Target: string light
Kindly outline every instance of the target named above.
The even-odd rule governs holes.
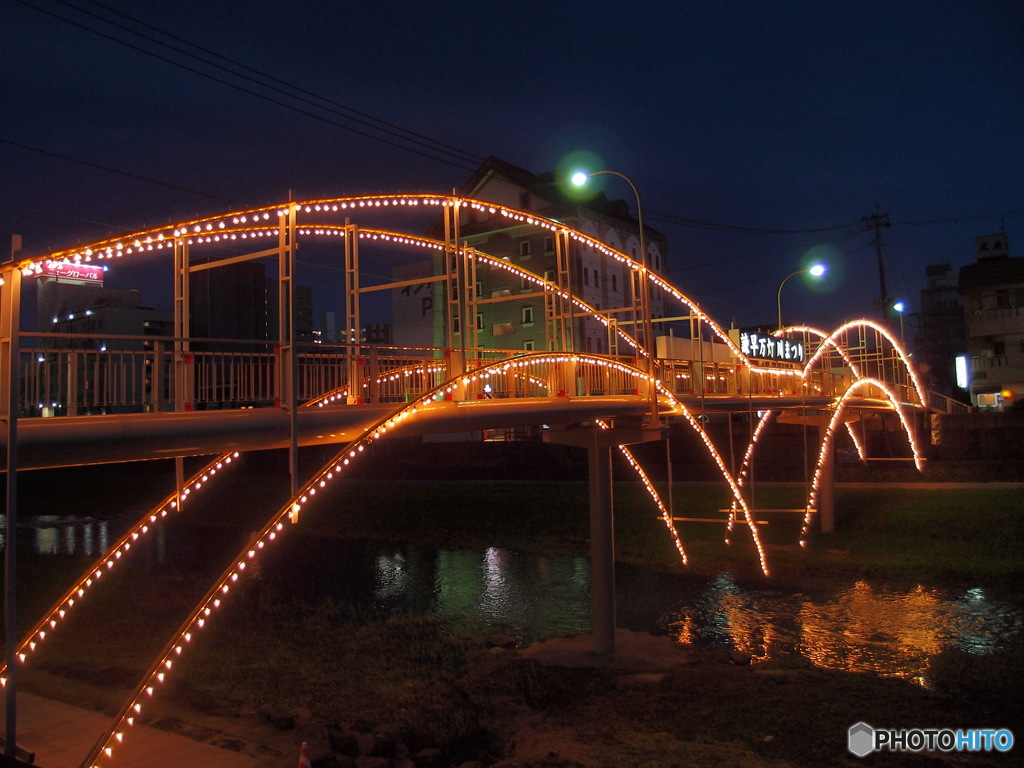
[[[136,521],[117,541],[106,550],[43,616],[28,632],[15,648],[18,659],[22,664],[27,661],[26,649],[33,653],[49,631],[56,629],[77,601],[85,597],[90,588],[97,583],[105,568],[110,570],[132,546],[151,530],[151,525],[163,519],[170,513],[180,509],[177,490],[170,494]],[[198,490],[219,470],[233,461],[240,454],[230,451],[215,458],[189,478],[184,484]],[[0,666],[0,684],[5,686],[7,665]]]
[[[869,321],[850,322],[828,335],[807,329],[824,339],[804,366],[756,361],[744,354],[723,329],[693,301],[630,256],[549,218],[495,204],[452,195],[376,195],[332,198],[270,206],[189,221],[26,260],[17,265],[27,274],[40,274],[45,259],[66,263],[108,259],[175,246],[177,242],[200,245],[279,236],[284,217],[292,213],[320,215],[370,209],[406,210],[420,206],[465,209],[562,234],[585,247],[613,259],[632,271],[647,275],[648,283],[685,307],[691,317],[706,326],[727,348],[741,369],[769,377],[770,388],[782,392],[784,381],[821,390],[808,380],[815,366],[821,365],[828,350],[836,350],[858,380],[843,393],[834,413],[839,414],[864,387],[878,385],[899,415],[913,447],[916,466],[921,467],[918,448],[897,396],[879,381],[864,378],[846,351],[848,335],[871,329],[894,350],[893,364],[908,372],[920,408],[924,405],[923,390],[904,350],[885,328]],[[737,507],[742,510],[766,575],[769,571],[757,527],[741,491],[759,435],[770,418],[764,415],[748,445],[740,474],[734,480],[702,427],[674,395],[636,369],[603,357],[547,352],[537,356],[487,364],[468,375],[444,382],[369,429],[351,449],[338,455],[328,471],[316,476],[282,514],[297,522],[300,509],[370,443],[389,435],[407,418],[461,388],[466,395],[494,375],[503,374],[546,393],[551,391],[550,379],[529,372],[528,367],[570,364],[593,367],[659,388],[675,414],[682,415],[699,436],[730,487],[735,499],[730,519],[730,531]],[[608,328],[611,322],[597,310],[547,279],[471,248],[462,252],[482,264],[506,271],[546,293],[555,294]],[[61,619],[71,605],[108,570],[150,526],[144,521],[71,591],[59,610]],[[374,384],[399,387],[415,379],[422,385],[442,372],[442,365],[417,364],[377,375]],[[357,229],[360,239],[439,250],[451,246],[436,240],[375,229]],[[640,476],[667,523],[684,563],[687,557],[670,516],[634,456],[623,446],[623,453]],[[345,237],[350,228],[324,223],[295,225],[302,236]],[[311,401],[322,406],[370,387],[368,379]],[[244,555],[252,558],[284,528],[278,519]],[[203,606],[183,636],[186,642],[219,604],[220,599]],[[245,567],[242,559],[214,590],[225,596]],[[618,336],[640,356],[648,353],[617,326]],[[142,688],[150,695],[169,669],[169,663]],[[822,440],[822,454],[832,439],[836,415]],[[199,477],[181,495],[200,488],[208,477]],[[876,343],[876,355],[880,368],[885,363],[881,345]],[[43,635],[30,635],[30,649],[34,649]],[[180,642],[169,651],[179,655],[183,646]],[[57,621],[52,613],[40,626]],[[812,493],[816,495],[820,460]]]

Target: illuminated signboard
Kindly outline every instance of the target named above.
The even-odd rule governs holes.
[[[805,363],[805,349],[803,343],[789,339],[756,332],[740,331],[740,346],[743,353],[750,357],[759,359],[784,362]]]
[[[62,280],[77,281],[83,283],[102,285],[104,276],[104,268],[100,266],[77,264],[72,264],[56,261],[47,261],[41,265],[41,270],[36,275],[40,277],[53,277]]]

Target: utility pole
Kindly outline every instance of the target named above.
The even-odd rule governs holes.
[[[874,230],[874,237],[873,242],[876,248],[880,286],[880,307],[883,324],[888,324],[888,316],[891,299],[888,294],[885,277],[881,239],[881,231],[883,227],[887,228],[891,226],[889,215],[880,213],[876,204],[876,211],[872,216],[863,217],[862,221],[871,225]]]

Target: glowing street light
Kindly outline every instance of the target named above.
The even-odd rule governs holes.
[[[892,305],[894,310],[898,314],[900,322],[900,336],[901,344],[905,345],[904,324],[904,315],[907,309],[906,301],[898,300]]]
[[[822,263],[816,263],[808,268],[795,271],[785,277],[779,287],[777,295],[778,323],[778,330],[782,330],[783,326],[781,304],[781,296],[782,288],[789,279],[799,274],[807,273],[816,278],[821,278],[827,272],[827,266]]]
[[[652,418],[657,419],[656,398],[656,389],[654,385],[654,358],[655,352],[649,294],[649,282],[646,246],[642,213],[642,206],[640,194],[632,180],[622,173],[612,170],[601,170],[592,172],[578,171],[573,173],[570,180],[574,186],[583,187],[591,177],[605,174],[616,176],[624,180],[631,188],[636,198],[637,206],[637,218],[639,230],[640,260],[641,267],[638,274],[643,342],[647,355],[647,372],[651,380]]]

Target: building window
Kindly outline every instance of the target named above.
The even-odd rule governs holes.
[[[611,287],[613,292],[617,292],[618,289],[617,284],[617,275],[613,273],[611,276]]]
[[[545,281],[551,282],[555,282],[555,274],[554,270],[548,269],[544,271],[544,277]]]
[[[1001,340],[993,341],[993,356],[1004,356],[1006,353],[1005,341]]]
[[[530,241],[528,240],[523,240],[519,242],[519,254],[522,259],[530,258],[531,253]]]
[[[523,306],[521,309],[521,322],[523,326],[532,326],[534,323],[534,307],[530,306]]]
[[[460,324],[460,317],[456,316],[452,318],[452,331],[456,334],[460,333],[461,329]]]
[[[585,286],[589,286],[590,282],[589,281],[589,269],[584,267],[583,272],[583,282]]]
[[[546,253],[552,253],[554,250],[554,242],[552,237],[546,237],[544,241],[544,249]]]
[[[526,211],[530,210],[530,194],[524,191],[519,194],[519,205],[521,210]]]
[[[474,288],[475,288],[475,294],[474,298],[480,298],[483,294],[483,290],[482,281],[476,281]]]
[[[523,343],[523,351],[534,351],[534,340],[525,340]]]
[[[483,330],[485,326],[484,325],[484,317],[483,313],[477,313],[476,318],[476,330]]]

